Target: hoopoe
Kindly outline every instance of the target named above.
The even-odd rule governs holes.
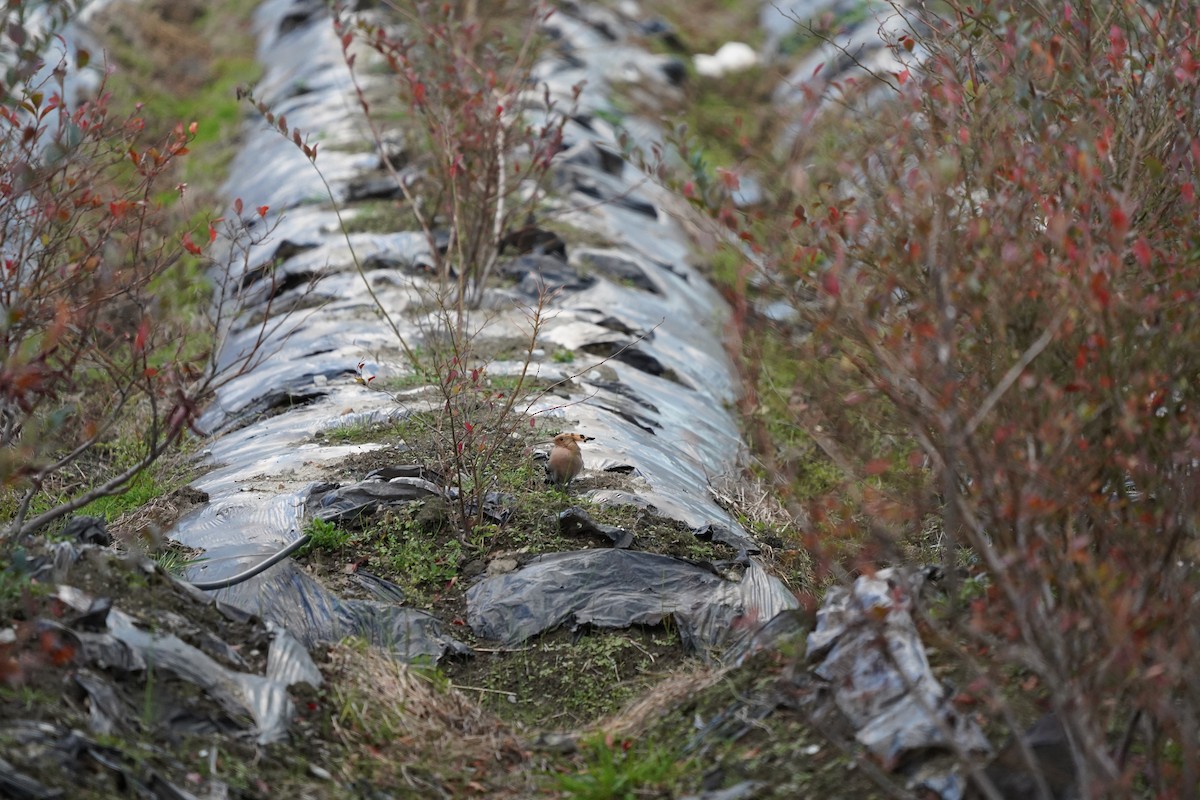
[[[577,442],[590,441],[594,438],[575,433],[562,433],[554,437],[554,447],[550,454],[548,466],[551,479],[554,483],[566,487],[583,470],[583,458]]]

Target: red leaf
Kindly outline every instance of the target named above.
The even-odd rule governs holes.
[[[133,343],[133,348],[136,353],[140,353],[144,352],[149,333],[149,319],[143,319],[139,327]]]
[[[864,473],[869,476],[882,474],[888,471],[891,465],[886,459],[873,459],[864,466]]]
[[[822,277],[822,284],[825,291],[830,295],[836,297],[840,296],[840,285],[836,276],[831,273],[826,272]]]
[[[1152,251],[1145,237],[1138,238],[1133,247],[1134,254],[1140,266],[1144,268],[1149,267],[1152,257]]]
[[[1128,227],[1128,217],[1120,207],[1114,206],[1110,212],[1110,222],[1115,233],[1119,236],[1124,234]]]
[[[189,232],[184,234],[182,238],[182,243],[185,249],[190,253],[194,255],[200,255],[202,252],[201,248],[195,244]]]
[[[240,216],[243,210],[243,202],[241,198],[236,198],[234,204],[235,215],[236,214]]]
[[[260,217],[265,218],[270,206],[264,205],[259,207],[258,207],[257,211]]]
[[[1106,279],[1104,273],[1098,272],[1093,274],[1090,283],[1090,287],[1093,295],[1103,308],[1107,308],[1110,302],[1110,296],[1106,286]]]

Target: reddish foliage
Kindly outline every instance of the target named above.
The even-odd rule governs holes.
[[[792,396],[805,398],[800,424],[838,445],[840,463],[859,483],[812,501],[811,517],[826,543],[865,517],[892,541],[919,538],[932,518],[950,544],[944,552],[952,582],[964,547],[989,590],[960,613],[928,621],[951,639],[967,639],[1020,667],[1066,727],[1083,796],[1098,796],[1139,780],[1166,796],[1194,794],[1200,768],[1187,754],[1200,751],[1200,690],[1187,665],[1200,656],[1200,633],[1191,610],[1200,597],[1195,568],[1200,480],[1200,237],[1193,189],[1200,174],[1200,106],[1179,85],[1195,86],[1200,55],[1200,19],[1179,2],[1155,10],[1124,0],[1047,13],[1043,5],[1002,0],[925,17],[894,44],[903,55],[914,50],[912,30],[929,56],[889,89],[893,103],[870,105],[857,133],[840,140],[835,162],[800,151],[799,163],[816,163],[809,184],[838,187],[790,198],[776,230],[722,207],[716,218],[769,254],[765,267],[773,287],[804,313],[800,357],[817,366],[826,385],[798,384]],[[911,491],[911,501],[882,503],[860,484],[865,475],[886,481],[885,492]],[[1133,742],[1148,757],[1140,763],[1129,758]]]
[[[105,494],[115,494],[190,428],[202,401],[210,395],[219,377],[193,339],[189,353],[185,329],[170,318],[171,298],[156,294],[156,286],[180,260],[198,256],[202,265],[218,236],[213,220],[202,247],[172,219],[161,198],[177,199],[185,187],[172,181],[176,160],[186,155],[198,125],[181,123],[160,140],[149,141],[140,116],[118,116],[104,87],[77,102],[64,100],[70,66],[65,60],[35,78],[46,41],[31,44],[17,54],[0,97],[0,246],[5,261],[0,276],[0,353],[0,493],[12,512],[0,527],[0,549],[8,545],[13,534],[31,532]],[[136,412],[145,415],[139,461],[123,471],[60,492],[43,514],[29,515],[32,502],[42,488]],[[5,18],[11,29],[24,23],[24,6],[12,3]],[[219,292],[214,302],[225,314],[227,296]],[[252,356],[221,376],[249,368]]]

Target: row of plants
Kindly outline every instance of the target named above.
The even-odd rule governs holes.
[[[1036,689],[1032,706],[1062,722],[1070,766],[1081,796],[1191,796],[1200,780],[1194,760],[1200,699],[1186,667],[1200,645],[1187,611],[1199,590],[1193,563],[1197,538],[1197,301],[1200,290],[1200,229],[1197,225],[1199,19],[1192,4],[950,2],[891,11],[886,36],[892,68],[867,68],[852,51],[836,55],[859,67],[837,77],[814,73],[801,116],[805,129],[784,158],[744,137],[738,164],[703,165],[701,139],[676,142],[698,175],[665,175],[715,221],[732,254],[721,257],[747,384],[742,413],[765,476],[808,526],[804,538],[825,574],[846,574],[919,559],[942,564],[946,596],[922,618],[930,642],[953,661],[962,679],[961,707],[1019,734],[1031,721],[1028,707],[1014,701],[1015,678]],[[726,201],[743,173],[774,184],[763,205],[743,210]],[[1037,777],[1039,796],[1052,796],[1030,749],[1019,747],[1018,765]],[[788,320],[757,311],[780,299],[794,312]],[[980,778],[980,791],[998,797],[997,787]]]

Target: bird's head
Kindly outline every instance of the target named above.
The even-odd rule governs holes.
[[[592,441],[595,438],[576,433],[561,433],[554,437],[553,441],[556,446],[560,446],[569,447],[578,442]]]

